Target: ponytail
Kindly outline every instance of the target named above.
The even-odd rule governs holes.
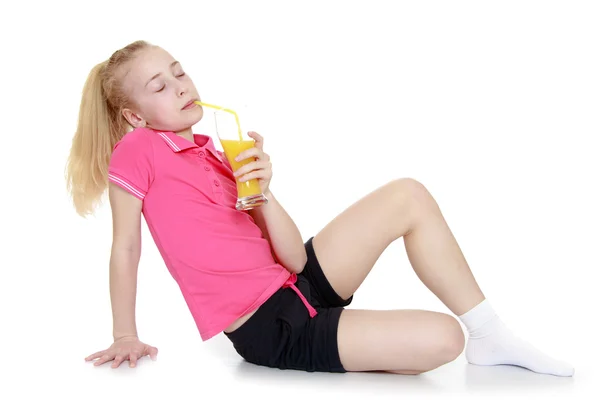
[[[137,51],[148,46],[147,42],[137,41],[114,53],[109,60],[99,63],[90,71],[83,89],[77,128],[72,140],[72,144],[66,167],[67,190],[70,192],[76,212],[82,217],[92,213],[101,200],[101,197],[108,185],[108,168],[113,147],[127,132],[131,128],[121,113],[127,101],[118,78],[118,73],[121,66],[132,59]]]

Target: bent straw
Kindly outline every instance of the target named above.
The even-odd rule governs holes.
[[[195,104],[224,111],[233,114],[235,118],[238,129],[238,134],[240,142],[241,141],[243,140],[242,135],[241,129],[238,116],[236,112],[233,110],[215,105],[199,101],[194,101]]]

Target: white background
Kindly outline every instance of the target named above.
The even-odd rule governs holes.
[[[380,1],[118,1],[92,2],[14,2],[1,5],[2,76],[1,217],[2,253],[0,287],[0,398],[129,399],[138,398],[306,398],[321,394],[327,398],[443,398],[472,396],[510,398],[598,398],[598,329],[599,207],[600,7],[596,1],[434,1],[404,2]],[[575,365],[574,378],[544,376],[514,367],[469,367],[464,357],[425,375],[411,377],[369,373],[344,375],[272,370],[243,363],[223,334],[203,343],[176,284],[168,273],[145,225],[138,288],[137,323],[142,340],[159,348],[158,360],[142,359],[136,369],[91,366],[83,357],[110,346],[112,329],[108,283],[111,218],[107,201],[87,220],[76,215],[65,190],[64,169],[76,123],[81,91],[90,68],[137,38],[162,46],[183,63],[205,101],[232,107],[247,103],[255,129],[265,137],[265,149],[275,165],[272,189],[307,239],[358,198],[394,178],[412,177],[425,184],[437,200],[481,286],[500,316],[514,331],[548,353]],[[400,240],[388,248],[355,297],[352,308],[418,308],[450,312],[415,276]]]

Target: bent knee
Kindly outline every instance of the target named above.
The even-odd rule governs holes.
[[[408,193],[418,194],[424,192],[429,192],[428,191],[424,184],[417,180],[413,178],[407,177],[402,177],[404,178],[399,178],[392,180],[389,184],[393,186],[398,190]]]
[[[439,332],[439,336],[435,346],[437,351],[436,352],[439,357],[439,361],[443,364],[454,360],[463,352],[465,345],[465,337],[459,322],[453,317],[451,315],[440,313],[438,326]]]
[[[433,197],[423,183],[413,178],[406,177],[393,180],[389,184],[393,189],[395,200],[404,205],[422,206],[425,205],[430,204]]]

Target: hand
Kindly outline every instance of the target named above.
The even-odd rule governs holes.
[[[243,166],[236,171],[234,175],[240,182],[244,182],[248,180],[256,178],[257,179],[263,194],[267,194],[269,190],[269,186],[272,176],[272,166],[269,155],[263,151],[263,138],[256,132],[250,131],[247,135],[255,140],[255,146],[240,153],[235,160],[239,162],[252,156],[255,160]]]
[[[136,366],[136,361],[140,358],[149,355],[152,360],[156,360],[158,349],[141,342],[137,337],[125,337],[117,340],[107,349],[93,354],[85,358],[86,361],[90,361],[99,358],[94,364],[94,366],[98,366],[114,359],[112,364],[112,368],[117,368],[123,361],[128,359],[130,367],[132,368]]]

